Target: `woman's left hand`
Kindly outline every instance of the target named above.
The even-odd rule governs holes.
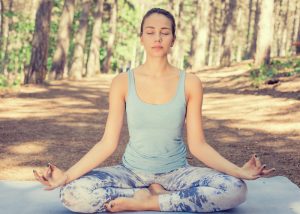
[[[275,171],[275,168],[267,169],[265,164],[262,165],[261,162],[257,156],[258,155],[252,155],[252,156],[249,161],[244,164],[240,169],[238,173],[238,177],[242,179],[250,180],[254,180],[261,177],[270,175],[271,173]]]

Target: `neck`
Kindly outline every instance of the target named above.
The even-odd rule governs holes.
[[[172,67],[168,61],[167,56],[163,57],[147,57],[145,62],[143,65],[143,66],[145,70],[149,75],[157,77],[165,75],[168,71],[170,71]]]

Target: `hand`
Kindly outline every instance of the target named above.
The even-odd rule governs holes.
[[[239,178],[244,179],[250,180],[254,180],[261,177],[266,176],[270,174],[275,171],[275,168],[270,169],[266,169],[266,165],[264,163],[262,166],[261,162],[257,156],[258,155],[252,155],[252,156],[249,161],[244,164],[240,169],[239,174]]]
[[[43,189],[48,190],[52,190],[58,187],[65,185],[67,181],[68,177],[66,173],[57,167],[52,164],[48,163],[48,165],[47,169],[42,172],[38,173],[37,171],[33,170],[34,175],[36,180],[43,184],[44,186],[48,186],[47,187]]]

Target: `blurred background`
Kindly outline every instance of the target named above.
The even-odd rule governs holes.
[[[0,0],[0,87],[5,87],[31,83],[38,84],[55,79],[79,79],[103,73],[118,73],[123,72],[142,63],[146,57],[139,41],[140,22],[146,11],[153,7],[159,7],[169,10],[175,17],[177,28],[177,39],[170,55],[170,61],[175,65],[188,71],[196,71],[209,67],[227,67],[242,61],[249,60],[251,69],[250,74],[256,85],[270,77],[274,76],[282,68],[288,68],[287,75],[292,75],[300,72],[300,63],[295,56],[300,53],[300,0],[218,0],[214,1],[206,0],[153,0],[149,1],[137,0]]]

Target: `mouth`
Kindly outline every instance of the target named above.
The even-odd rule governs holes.
[[[154,46],[151,48],[156,49],[162,49],[164,47],[160,46]]]

